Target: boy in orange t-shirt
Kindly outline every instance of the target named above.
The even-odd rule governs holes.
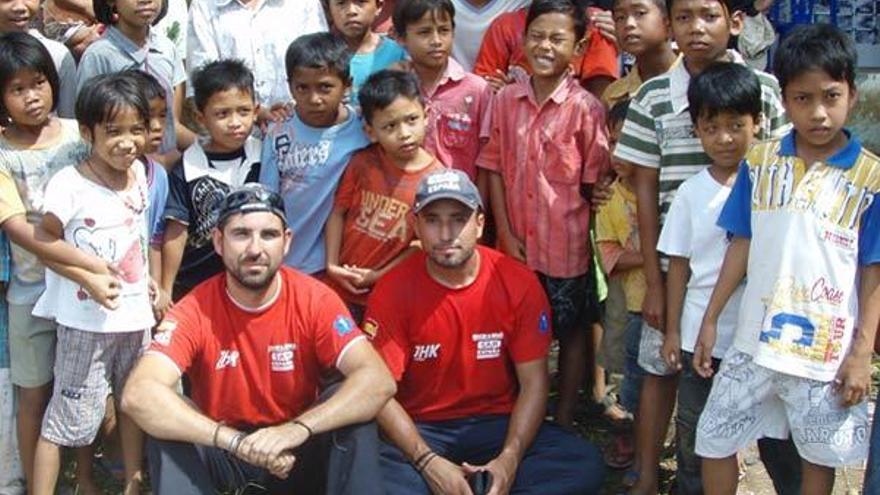
[[[374,144],[356,153],[351,159],[337,191],[334,208],[325,227],[327,271],[328,281],[346,302],[357,322],[361,319],[368,293],[377,280],[417,249],[411,246],[415,238],[410,206],[413,202],[419,181],[428,173],[444,166],[422,147],[426,131],[426,116],[417,79],[412,74],[384,69],[370,77],[361,90],[359,96],[367,133]]]

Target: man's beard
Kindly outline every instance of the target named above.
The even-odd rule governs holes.
[[[265,272],[257,275],[250,275],[246,274],[246,270],[241,263],[239,266],[232,270],[228,270],[238,284],[247,289],[256,291],[266,289],[272,282],[278,270],[278,266],[273,267],[267,264]]]
[[[432,253],[430,257],[434,263],[441,267],[449,269],[459,268],[468,262],[473,257],[475,250],[474,245],[469,248],[461,251],[457,255],[450,257],[443,257]]]

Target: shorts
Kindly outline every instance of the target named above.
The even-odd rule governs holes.
[[[574,330],[586,330],[591,325],[599,321],[600,316],[599,303],[596,295],[595,284],[595,277],[589,272],[572,278],[558,278],[536,273],[550,303],[554,336],[561,341],[567,339]]]
[[[696,454],[708,458],[722,458],[731,456],[754,440],[764,437],[786,439],[790,431],[800,456],[811,463],[834,468],[863,462],[868,454],[870,426],[866,401],[848,408],[840,406],[840,397],[833,387],[833,382],[825,382],[784,374],[755,364],[751,356],[732,348],[726,354],[716,375],[705,408],[697,425]]]
[[[625,295],[621,279],[617,277],[609,280],[607,285],[608,293],[604,303],[604,309],[602,317],[603,334],[599,352],[597,356],[598,363],[608,372],[623,374],[625,372],[626,338],[626,330],[629,318],[629,312],[627,311]]]
[[[133,366],[145,345],[149,330],[121,333],[101,333],[78,330],[58,325],[58,359],[55,364],[55,381],[53,393],[43,419],[41,434],[48,441],[66,447],[79,447],[88,445],[94,441],[104,417],[107,397],[113,392],[118,397]]]
[[[51,320],[32,316],[33,304],[9,304],[9,340],[11,381],[15,385],[26,388],[36,388],[52,382],[52,372],[55,359],[56,337],[56,323]]]
[[[638,360],[638,365],[648,374],[656,376],[667,376],[674,375],[676,371],[668,367],[661,354],[662,348],[664,341],[664,334],[643,321],[639,343]]]

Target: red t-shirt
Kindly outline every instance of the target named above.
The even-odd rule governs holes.
[[[347,209],[338,263],[358,266],[362,268],[381,269],[408,247],[415,238],[414,219],[411,210],[420,179],[429,173],[444,167],[436,158],[432,163],[418,171],[409,172],[402,170],[389,160],[379,145],[375,144],[357,152],[352,158],[339,184],[335,199],[335,205]],[[366,304],[366,296],[351,294],[329,281],[344,300],[360,304]]]
[[[548,301],[535,275],[524,265],[487,247],[478,247],[480,270],[474,282],[467,287],[455,290],[442,286],[427,273],[425,253],[417,253],[404,261],[379,281],[370,298],[364,322],[364,332],[373,335],[373,342],[398,382],[397,400],[415,421],[436,421],[491,414],[510,414],[518,394],[518,384],[514,364],[547,357],[551,337]]]
[[[296,417],[317,399],[319,378],[323,371],[334,368],[349,344],[363,336],[352,320],[344,304],[332,290],[314,279],[288,268],[280,268],[282,283],[277,299],[260,310],[246,310],[237,305],[226,292],[226,274],[219,274],[201,284],[174,306],[161,324],[167,330],[157,334],[148,351],[165,355],[190,377],[192,398],[201,411],[213,419],[238,427],[274,425]]]
[[[479,76],[496,75],[496,69],[516,77],[532,73],[523,49],[526,28],[527,8],[503,14],[494,20],[484,36],[473,71]],[[583,54],[572,61],[573,74],[582,84],[595,77],[605,76],[617,79],[619,75],[618,52],[614,44],[600,34],[597,28],[590,26],[587,31],[587,41]]]

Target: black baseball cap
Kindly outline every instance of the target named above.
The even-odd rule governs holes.
[[[430,203],[440,199],[451,199],[461,202],[473,210],[483,207],[479,191],[470,179],[464,172],[454,169],[443,169],[428,174],[421,179],[415,197],[414,210],[416,214]]]
[[[271,212],[278,216],[285,226],[287,224],[283,201],[278,194],[257,183],[249,183],[229,191],[219,203],[217,209],[217,225],[222,226],[231,215],[239,213],[245,214],[255,212]]]

